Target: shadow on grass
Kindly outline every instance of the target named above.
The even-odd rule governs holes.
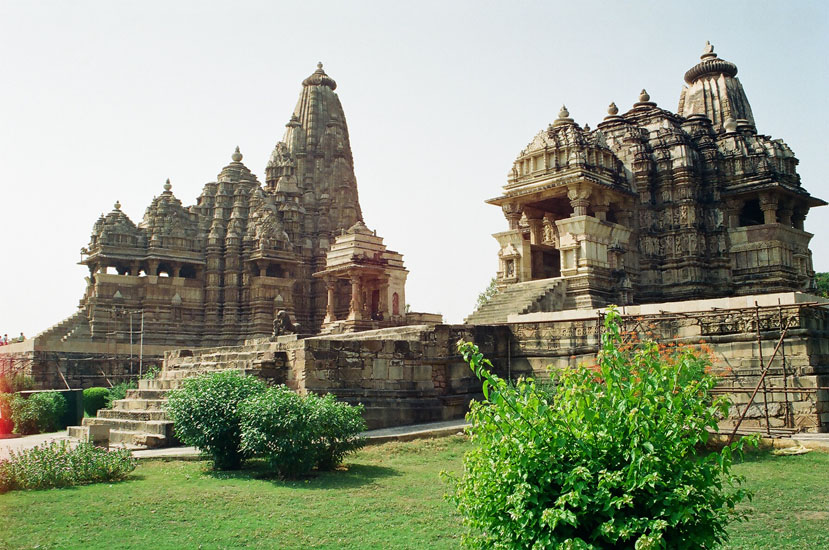
[[[283,479],[278,477],[261,462],[254,462],[245,465],[241,470],[226,471],[208,470],[204,471],[204,475],[222,480],[232,479],[253,480],[260,480],[272,483],[279,486],[309,489],[340,489],[357,487],[373,483],[379,479],[403,475],[393,468],[381,466],[358,464],[349,464],[344,468],[331,471],[314,471],[310,474],[296,479]]]

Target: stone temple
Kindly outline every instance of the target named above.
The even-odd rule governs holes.
[[[497,285],[505,290],[500,300],[491,303],[467,319],[473,323],[506,321],[508,314],[595,307],[613,303],[622,305],[746,295],[782,291],[806,291],[813,287],[813,273],[809,242],[811,235],[802,228],[809,208],[827,204],[806,192],[796,171],[798,161],[784,141],[758,133],[752,111],[734,64],[719,58],[708,43],[699,63],[687,71],[676,114],[657,106],[644,90],[631,109],[622,114],[613,102],[595,130],[577,124],[564,107],[552,124],[535,136],[514,162],[501,195],[486,202],[501,207],[509,228],[494,235],[499,243]]]
[[[207,183],[194,205],[184,206],[169,180],[147,208],[143,219],[137,224],[122,211],[120,203],[94,223],[89,243],[81,249],[81,263],[89,268],[86,291],[75,314],[28,341],[21,360],[32,363],[35,376],[42,385],[102,384],[137,371],[142,364],[160,364],[164,351],[185,346],[242,345],[247,339],[271,336],[277,312],[284,311],[294,331],[305,335],[397,326],[424,320],[441,321],[440,315],[406,313],[405,288],[406,273],[401,255],[386,249],[382,239],[363,224],[346,119],[333,80],[320,65],[302,84],[301,93],[281,140],[276,145],[265,168],[264,186],[245,164],[238,146],[214,182]]]
[[[652,338],[663,344],[709,345],[721,380],[716,392],[729,394],[734,405],[721,427],[783,432],[829,432],[829,301],[810,295],[814,275],[804,219],[811,208],[827,204],[802,188],[793,151],[782,141],[760,134],[734,64],[720,59],[708,44],[699,63],[687,71],[676,114],[655,105],[645,91],[625,114],[613,104],[595,130],[576,123],[566,109],[520,153],[499,196],[486,201],[503,209],[508,229],[494,235],[499,245],[496,295],[460,325],[443,324],[439,315],[412,313],[406,307],[404,257],[388,248],[362,221],[345,118],[332,80],[320,67],[303,84],[299,101],[267,165],[264,186],[244,164],[239,150],[192,206],[183,207],[168,182],[137,225],[118,206],[96,222],[81,261],[90,271],[86,292],[75,315],[26,342],[0,347],[0,373],[22,369],[42,386],[75,388],[109,384],[137,374],[134,364],[164,363],[160,378],[146,381],[71,433],[90,438],[106,436],[112,442],[167,445],[175,438],[163,408],[165,393],[190,375],[233,368],[305,392],[332,393],[346,402],[363,403],[370,428],[463,417],[470,400],[482,396],[479,382],[456,351],[458,339],[476,342],[502,376],[549,377],[552,370],[596,360],[605,305],[619,304],[628,337]]]

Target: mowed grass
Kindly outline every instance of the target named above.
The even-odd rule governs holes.
[[[334,471],[296,482],[264,479],[255,471],[213,473],[208,469],[209,463],[188,461],[150,461],[140,463],[129,481],[44,491],[12,492],[0,496],[0,548],[165,549],[217,548],[318,549],[458,548],[460,521],[443,497],[447,487],[439,478],[440,470],[459,471],[468,442],[462,437],[454,437],[370,446],[346,458],[346,471]]]
[[[232,548],[429,549],[458,548],[462,527],[459,518],[443,497],[448,488],[439,477],[440,470],[460,472],[463,453],[471,446],[462,436],[369,447],[346,459],[347,470],[322,474],[305,480],[288,482],[261,478],[256,470],[228,473],[211,473],[206,462],[158,461],[142,462],[129,481],[65,489],[0,494],[0,548],[149,548],[153,550],[191,548]],[[764,453],[752,455],[735,469],[748,478],[747,486],[756,492],[754,500],[743,507],[751,516],[748,522],[733,524],[729,549],[829,548],[829,454],[814,452],[803,456],[777,457]]]

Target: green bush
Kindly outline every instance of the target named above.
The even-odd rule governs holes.
[[[35,385],[34,379],[30,376],[25,375],[23,372],[17,372],[14,374],[5,374],[0,377],[0,393],[13,393],[30,390],[34,389]]]
[[[285,386],[275,386],[267,389],[264,393],[252,396],[240,405],[241,448],[248,456],[260,456],[266,458],[271,469],[282,477],[295,477],[311,472],[317,461],[315,438],[315,420],[310,402]]]
[[[61,420],[66,412],[66,400],[60,393],[52,391],[33,393],[27,399],[18,394],[13,395],[11,402],[11,412],[15,432],[23,435],[56,431],[61,428]]]
[[[95,416],[98,410],[104,408],[108,402],[110,393],[109,389],[102,387],[91,387],[83,390],[83,406],[87,415],[91,416]]]
[[[181,442],[194,446],[211,455],[214,469],[235,469],[240,468],[244,453],[240,450],[239,404],[247,398],[264,392],[265,384],[260,380],[231,371],[225,371],[185,380],[180,388],[169,392],[166,410],[174,423],[176,435]]]
[[[316,440],[318,445],[317,456],[317,468],[321,470],[332,470],[340,464],[345,456],[363,446],[365,440],[359,434],[367,428],[362,415],[363,409],[362,405],[351,406],[346,403],[336,401],[333,395],[328,394],[321,398],[315,395],[311,394],[309,398],[315,411],[315,418],[318,430]]]
[[[0,435],[6,435],[12,433],[14,427],[14,423],[12,417],[12,407],[11,409],[12,394],[6,393],[0,393]]]
[[[46,444],[18,452],[12,451],[10,460],[0,460],[0,493],[18,489],[38,489],[76,485],[124,479],[137,465],[129,450],[121,449],[111,452],[94,446],[88,443],[80,443],[74,448],[63,441]]]
[[[158,366],[150,365],[144,373],[142,374],[141,379],[146,380],[153,380],[159,377],[161,370]]]
[[[271,470],[282,477],[293,478],[307,474],[315,467],[322,469],[332,469],[341,463],[344,456],[360,447],[364,443],[359,433],[365,429],[361,406],[355,407],[336,401],[331,394],[321,397],[312,393],[302,397],[283,385],[269,388],[265,393],[253,396],[241,404],[240,409],[242,435],[241,447],[248,455],[265,457]]]
[[[106,403],[106,408],[114,408],[114,401],[125,399],[127,391],[130,389],[135,389],[139,387],[136,380],[130,380],[113,385],[109,390]]]
[[[733,455],[741,453],[743,441],[727,446],[719,453],[697,453],[697,449],[707,441],[708,429],[717,430],[716,416],[727,411],[726,400],[712,401],[708,393],[717,381],[705,372],[706,359],[688,348],[665,354],[654,342],[630,347],[621,338],[616,310],[609,311],[597,366],[566,368],[554,373],[555,384],[543,390],[531,379],[521,379],[513,386],[490,372],[491,365],[472,343],[460,343],[458,348],[483,383],[484,401],[473,403],[468,416],[475,448],[464,457],[464,474],[459,478],[448,476],[454,486],[451,496],[469,530],[463,537],[467,548],[559,548],[582,549],[629,548],[639,549],[660,548],[685,549],[713,548],[726,539],[726,524],[736,517],[735,506],[748,496],[730,470]]]

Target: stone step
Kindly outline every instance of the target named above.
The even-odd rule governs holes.
[[[110,444],[132,445],[153,448],[169,446],[176,443],[164,436],[158,434],[116,429],[110,430]]]
[[[169,390],[165,389],[129,389],[126,393],[126,399],[164,399]]]
[[[70,437],[82,440],[86,440],[88,436],[88,426],[68,426],[67,429],[67,435]]]
[[[89,417],[83,419],[82,425],[86,426],[101,425],[105,425],[109,426],[111,430],[120,430],[156,434],[167,437],[172,436],[173,422],[166,420],[133,420],[117,418],[111,418]]]
[[[175,389],[180,386],[182,379],[178,378],[158,378],[156,379],[143,379],[138,382],[138,390],[166,390]]]
[[[97,444],[109,443],[110,431],[108,427],[101,425],[94,426],[86,425],[80,426],[71,426],[67,427],[67,436],[86,442]]]
[[[112,419],[145,420],[168,420],[168,418],[165,411],[159,409],[155,410],[129,409],[125,410],[119,409],[99,409],[97,418]]]
[[[562,281],[546,279],[546,280],[519,283],[506,287],[493,297],[485,304],[465,319],[465,323],[474,324],[491,324],[504,323],[509,315],[525,313],[531,310],[535,304],[540,302],[550,293],[555,291]]]
[[[113,409],[120,410],[161,410],[166,402],[166,399],[140,399],[137,398],[133,399],[116,400],[114,403]]]

